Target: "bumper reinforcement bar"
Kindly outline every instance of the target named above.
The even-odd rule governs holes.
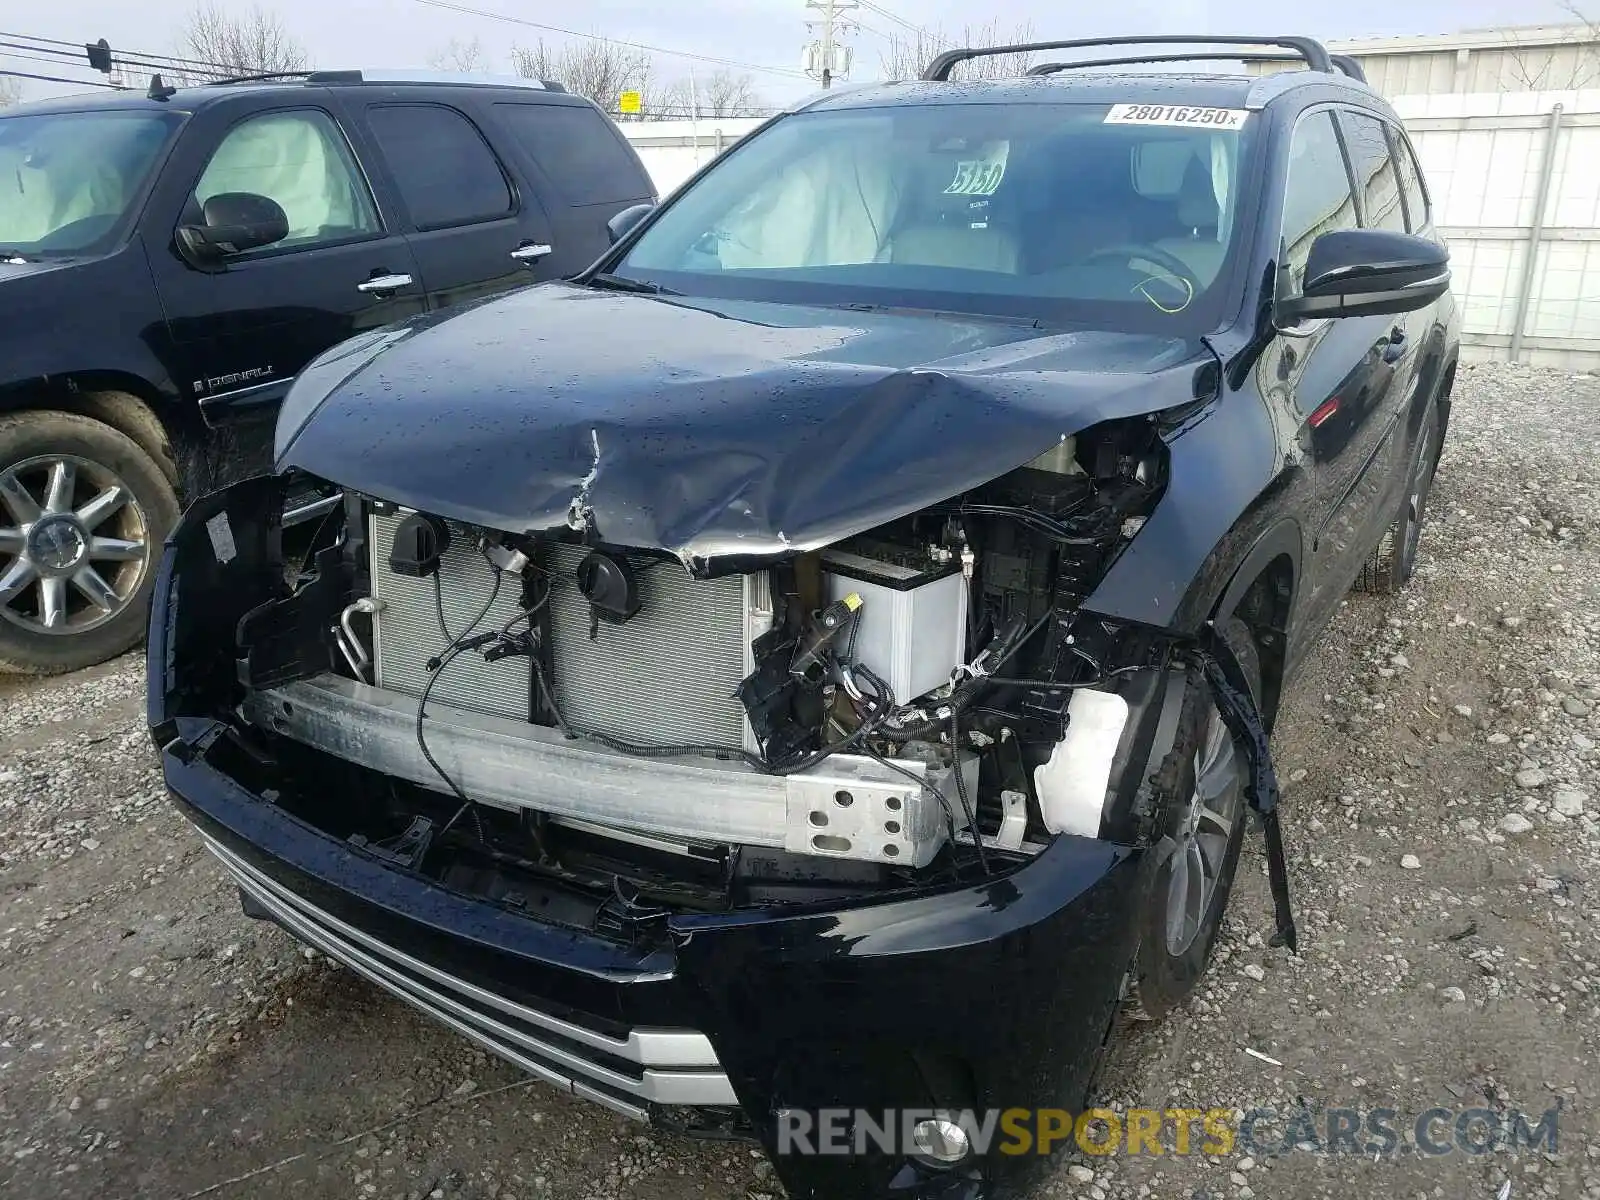
[[[915,760],[899,761],[903,773],[863,755],[837,754],[811,769],[786,776],[765,774],[743,763],[697,758],[641,758],[565,737],[560,731],[429,701],[426,714],[427,747],[451,780],[475,801],[514,811],[526,810],[693,843],[728,843],[916,867],[930,863],[946,840],[946,815],[937,792],[914,781],[926,778],[948,796],[954,789],[947,773]],[[448,790],[418,744],[416,697],[325,673],[313,678],[247,694],[242,715],[251,723],[348,762],[437,791]]]

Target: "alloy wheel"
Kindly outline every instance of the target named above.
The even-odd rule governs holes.
[[[133,602],[151,565],[152,547],[147,515],[126,483],[107,467],[77,456],[56,454],[25,459],[0,471],[0,618],[34,633],[69,635],[85,632],[113,620]]]
[[[1193,789],[1172,859],[1166,921],[1167,951],[1174,957],[1184,954],[1200,935],[1217,890],[1236,822],[1243,819],[1242,764],[1232,737],[1214,704],[1209,710],[1205,736],[1195,754]]]

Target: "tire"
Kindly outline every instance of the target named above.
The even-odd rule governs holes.
[[[1249,814],[1244,796],[1246,759],[1221,721],[1208,687],[1190,689],[1177,745],[1162,770],[1177,768],[1174,795],[1178,796],[1165,836],[1178,844],[1158,869],[1141,913],[1140,947],[1134,974],[1132,1015],[1137,1019],[1158,1020],[1187,999],[1203,976],[1231,890]],[[1261,693],[1260,654],[1253,637],[1242,621],[1231,617],[1218,625],[1221,633],[1240,661],[1254,698]],[[1232,763],[1235,775],[1224,791],[1233,818],[1224,836],[1213,818],[1193,813],[1199,782],[1217,783],[1227,761]],[[1215,874],[1204,902],[1184,905],[1194,918],[1174,921],[1174,879],[1182,869],[1188,882],[1201,864],[1194,854],[1214,866]],[[1206,809],[1225,808],[1207,803]]]
[[[54,411],[28,411],[0,416],[0,671],[39,675],[60,673],[97,664],[133,648],[143,637],[162,544],[178,517],[177,498],[167,472],[132,439],[103,423],[81,415]]]
[[[1416,448],[1407,475],[1407,485],[1397,514],[1380,539],[1357,582],[1357,591],[1389,596],[1398,593],[1414,576],[1427,506],[1442,446],[1442,420],[1437,406],[1431,406],[1417,437]]]
[[[129,437],[155,461],[175,489],[180,487],[179,467],[172,442],[163,423],[143,401],[130,393],[112,390],[82,394],[79,398],[83,415],[107,425]]]

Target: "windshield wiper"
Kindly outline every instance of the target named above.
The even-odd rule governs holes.
[[[683,294],[647,280],[640,280],[609,273],[602,272],[589,276],[584,282],[589,285],[622,292],[662,295],[679,295]]]
[[[1041,329],[1046,327],[1040,318],[953,310],[929,309],[903,305],[894,305],[852,301],[829,304],[819,306],[851,311],[909,315],[943,320],[966,320],[1013,325],[1018,327]]]

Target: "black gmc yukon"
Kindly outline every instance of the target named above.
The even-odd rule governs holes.
[[[159,550],[185,495],[266,462],[271,415],[298,373],[315,356],[356,332],[586,268],[608,245],[607,222],[621,210],[654,199],[654,189],[632,149],[594,105],[551,84],[416,73],[338,71],[173,91],[154,80],[148,92],[95,95],[22,105],[0,121],[0,671],[58,672],[99,662],[133,646],[142,636]],[[237,461],[249,455],[247,429],[262,429],[260,463]]]

